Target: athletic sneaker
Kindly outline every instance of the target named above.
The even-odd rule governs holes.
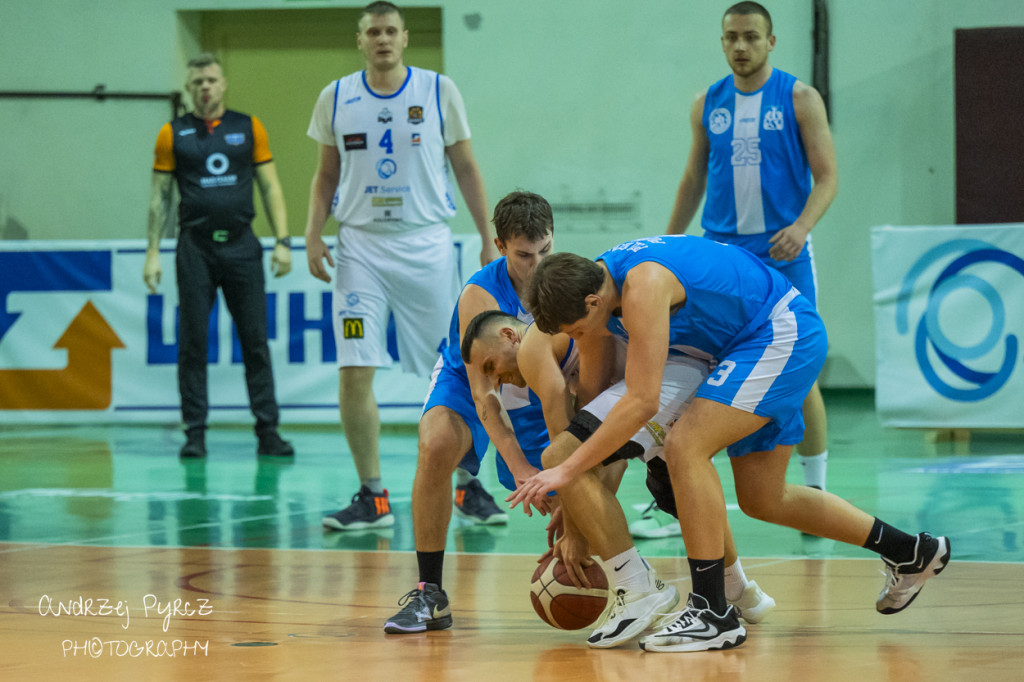
[[[394,516],[391,511],[387,489],[380,494],[373,493],[367,486],[363,485],[357,494],[352,497],[351,504],[347,508],[324,517],[322,523],[324,527],[336,530],[358,530],[372,528],[386,528],[394,525]]]
[[[665,584],[649,567],[648,574],[654,588],[652,592],[618,589],[599,619],[596,628],[587,641],[591,648],[609,648],[619,645],[640,634],[655,621],[669,613],[678,604],[679,594],[674,586]]]
[[[641,518],[629,524],[629,530],[632,537],[643,539],[651,539],[681,536],[681,528],[677,519],[659,508],[656,502],[652,502],[643,512]]]
[[[480,525],[499,525],[508,523],[508,516],[507,512],[498,507],[493,498],[483,487],[479,480],[473,479],[468,484],[456,486],[454,503],[456,512],[459,516]]]
[[[691,593],[685,609],[675,615],[675,618],[660,630],[641,639],[639,643],[642,650],[657,652],[689,652],[728,649],[738,646],[746,640],[746,630],[739,622],[736,607],[728,606],[724,615],[718,615],[710,610],[708,602],[704,597]]]
[[[776,603],[774,599],[761,590],[755,581],[749,581],[739,599],[735,600],[728,600],[728,603],[736,608],[737,615],[748,623],[753,624],[761,622],[766,614],[775,607]]]
[[[450,628],[453,622],[448,597],[436,584],[419,582],[416,589],[404,595],[398,602],[403,608],[386,622],[384,629],[387,634],[403,634],[423,632],[427,630],[438,630]]]
[[[894,564],[883,557],[885,579],[885,584],[876,602],[876,611],[887,615],[900,612],[912,603],[923,587],[925,581],[941,573],[950,560],[951,553],[949,540],[945,537],[934,538],[929,533],[920,533],[917,537],[914,556],[910,561],[902,564]]]
[[[283,440],[276,430],[272,430],[258,435],[257,455],[264,455],[286,457],[290,457],[294,456],[295,452],[293,445],[288,441]]]

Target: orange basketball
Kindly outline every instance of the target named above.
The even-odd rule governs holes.
[[[596,562],[585,568],[585,572],[591,584],[591,588],[577,588],[572,584],[562,563],[556,558],[550,556],[541,562],[533,575],[531,587],[531,601],[536,612],[546,623],[560,629],[571,630],[581,629],[593,624],[604,611],[609,597],[608,580],[601,566]]]

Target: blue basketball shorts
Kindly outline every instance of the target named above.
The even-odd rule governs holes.
[[[824,365],[827,352],[827,337],[824,325],[810,301],[795,289],[791,289],[776,305],[767,321],[729,349],[697,391],[697,397],[715,401],[771,420],[762,428],[728,447],[728,456],[740,456],[753,452],[770,451],[778,445],[795,445],[803,439],[802,404]]]

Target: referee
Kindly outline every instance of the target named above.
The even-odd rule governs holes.
[[[180,230],[176,253],[176,270],[179,298],[178,380],[186,442],[179,452],[182,458],[204,457],[208,406],[207,381],[207,357],[209,317],[219,287],[238,331],[251,410],[255,416],[259,455],[292,456],[295,449],[278,434],[279,417],[268,345],[266,299],[261,246],[252,229],[254,176],[277,241],[270,266],[278,278],[291,270],[291,255],[283,196],[269,148],[266,132],[257,118],[224,108],[223,100],[226,84],[218,59],[205,53],[190,61],[186,85],[195,110],[162,126],[157,139],[148,220],[148,245],[143,276],[152,294],[161,280],[160,237],[172,208],[172,180],[176,180],[181,199],[178,210]]]

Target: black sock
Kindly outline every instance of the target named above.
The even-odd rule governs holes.
[[[728,607],[725,594],[724,558],[714,560],[688,559],[691,575],[693,593],[705,598],[709,605],[710,610],[719,615],[723,615]]]
[[[444,555],[444,551],[424,552],[418,551],[416,552],[419,569],[419,578],[421,582],[436,584],[440,589],[442,585],[442,579]]]
[[[908,534],[875,518],[874,524],[868,538],[863,547],[877,553],[892,563],[901,564],[909,562],[914,559],[917,542],[917,536]]]

